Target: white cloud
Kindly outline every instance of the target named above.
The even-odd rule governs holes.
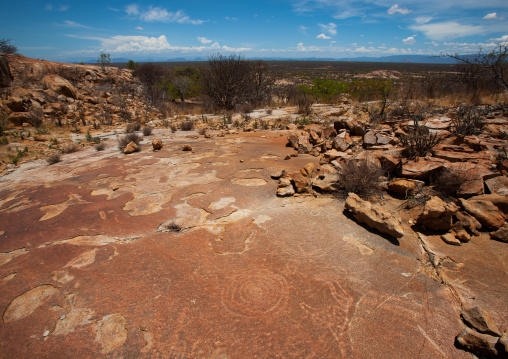
[[[417,24],[425,24],[431,21],[432,19],[432,17],[428,16],[419,16],[421,17],[417,17],[415,20]]]
[[[51,4],[49,3],[45,5],[45,10],[48,11],[58,11],[62,12],[66,11],[70,9],[70,6],[66,4],[65,5],[61,5],[57,7],[55,7]]]
[[[134,29],[139,30],[144,30],[144,28],[140,26],[138,26]]]
[[[493,20],[498,19],[497,14],[496,12],[492,13],[489,13],[482,18],[482,19],[489,20]]]
[[[326,34],[323,33],[319,35],[315,38],[318,39],[322,39],[326,40],[331,39],[331,37],[326,35]]]
[[[428,24],[414,25],[409,28],[422,32],[429,38],[433,40],[438,40],[450,39],[468,36],[469,35],[476,35],[484,32],[485,29],[481,26],[467,25],[463,25],[453,21],[448,21],[450,22],[445,22]]]
[[[412,36],[408,37],[402,40],[403,43],[407,45],[411,45],[416,43],[416,41],[414,37],[415,36]]]
[[[397,4],[394,5],[387,10],[388,14],[392,14],[399,13],[405,15],[410,13],[413,11],[406,8],[402,8]]]
[[[164,8],[156,7],[149,6],[148,9],[142,10],[139,9],[138,5],[132,4],[126,7],[125,11],[128,15],[132,17],[136,17],[143,21],[148,22],[161,22],[186,24],[199,25],[203,23],[203,20],[196,20],[192,19],[183,12],[183,10],[179,10],[175,12],[170,12]]]
[[[237,18],[233,18],[226,16],[225,19],[229,21],[236,21],[239,19]]]
[[[202,42],[201,43],[206,45],[207,44],[212,43],[212,40],[210,40],[205,37],[197,37],[198,41]]]
[[[307,34],[308,27],[306,27],[302,25],[299,26],[299,31],[304,34]]]
[[[70,28],[74,28],[91,29],[95,29],[95,28],[83,25],[74,21],[66,20],[61,24],[58,25]]]
[[[331,35],[336,35],[337,33],[337,25],[334,23],[330,22],[329,24],[319,24],[320,28],[325,32],[329,33]]]
[[[508,35],[504,35],[499,38],[493,38],[488,40],[488,42],[490,42],[499,43],[499,44],[508,46]]]

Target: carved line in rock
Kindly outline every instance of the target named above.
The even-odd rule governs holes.
[[[286,310],[289,296],[289,287],[287,281],[282,275],[266,270],[254,270],[237,274],[227,281],[221,293],[221,304],[223,308],[232,314],[246,317],[275,316]]]

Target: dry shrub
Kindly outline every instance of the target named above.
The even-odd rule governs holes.
[[[67,154],[76,152],[80,150],[80,146],[79,146],[75,144],[68,144],[70,145],[63,146],[60,151],[63,154]]]
[[[134,133],[130,133],[125,136],[118,138],[118,148],[122,151],[124,150],[127,145],[131,142],[135,142],[139,147],[139,144],[141,140],[141,138],[138,134]]]
[[[401,143],[405,148],[402,154],[405,157],[412,159],[412,158],[423,157],[436,145],[437,145],[440,139],[437,133],[431,133],[428,128],[420,125],[418,116],[413,116],[413,126],[409,129],[408,134],[401,137]]]
[[[142,129],[142,132],[145,137],[146,136],[150,136],[152,133],[153,129],[151,127],[147,126]]]
[[[344,189],[347,193],[352,192],[362,197],[367,197],[378,192],[380,183],[380,178],[383,174],[381,169],[374,164],[366,160],[351,159],[346,161],[340,178],[340,187]]]
[[[190,120],[186,121],[182,121],[180,125],[180,129],[183,131],[191,131],[194,127],[194,122]]]
[[[205,128],[201,128],[198,130],[198,134],[200,135],[204,135],[202,136],[206,135],[207,131],[207,129]]]
[[[452,119],[452,133],[466,136],[473,135],[477,135],[481,133],[484,126],[483,119],[476,107],[472,106],[468,106],[464,107],[461,107],[457,112],[456,118]]]
[[[447,198],[457,197],[458,193],[463,186],[466,186],[470,183],[481,178],[477,170],[468,166],[455,166],[451,167],[446,167],[437,175],[432,180],[432,182],[435,190],[444,197]]]
[[[94,146],[95,150],[98,151],[102,151],[106,148],[106,144],[105,142],[101,142]]]
[[[46,159],[48,165],[52,165],[57,163],[61,161],[60,155],[58,154],[54,154],[52,155]]]
[[[126,133],[132,133],[141,129],[141,124],[138,122],[131,122],[133,123],[129,123],[126,128]]]
[[[314,101],[310,95],[304,94],[300,94],[295,98],[295,103],[298,108],[298,113],[301,114],[309,115],[311,113],[311,109],[314,102]]]

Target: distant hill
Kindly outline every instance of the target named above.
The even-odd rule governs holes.
[[[361,62],[374,62],[397,63],[413,63],[436,64],[453,64],[457,62],[455,59],[430,55],[392,55],[394,56],[372,57],[327,58],[313,57],[302,58],[264,57],[251,57],[246,59],[272,61],[338,61]],[[207,57],[200,56],[202,57],[181,57],[165,59],[155,59],[151,58],[141,59],[135,59],[133,60],[139,63],[152,62],[180,62],[207,61]],[[66,60],[69,63],[76,63],[83,62],[87,64],[97,64],[97,58],[86,58],[82,59],[70,58]],[[112,63],[126,63],[131,59],[123,58],[112,58]]]

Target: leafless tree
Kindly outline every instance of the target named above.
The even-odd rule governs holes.
[[[174,78],[172,82],[173,86],[177,89],[182,100],[185,104],[185,98],[187,93],[191,90],[193,83],[192,79],[186,76],[178,76]]]

